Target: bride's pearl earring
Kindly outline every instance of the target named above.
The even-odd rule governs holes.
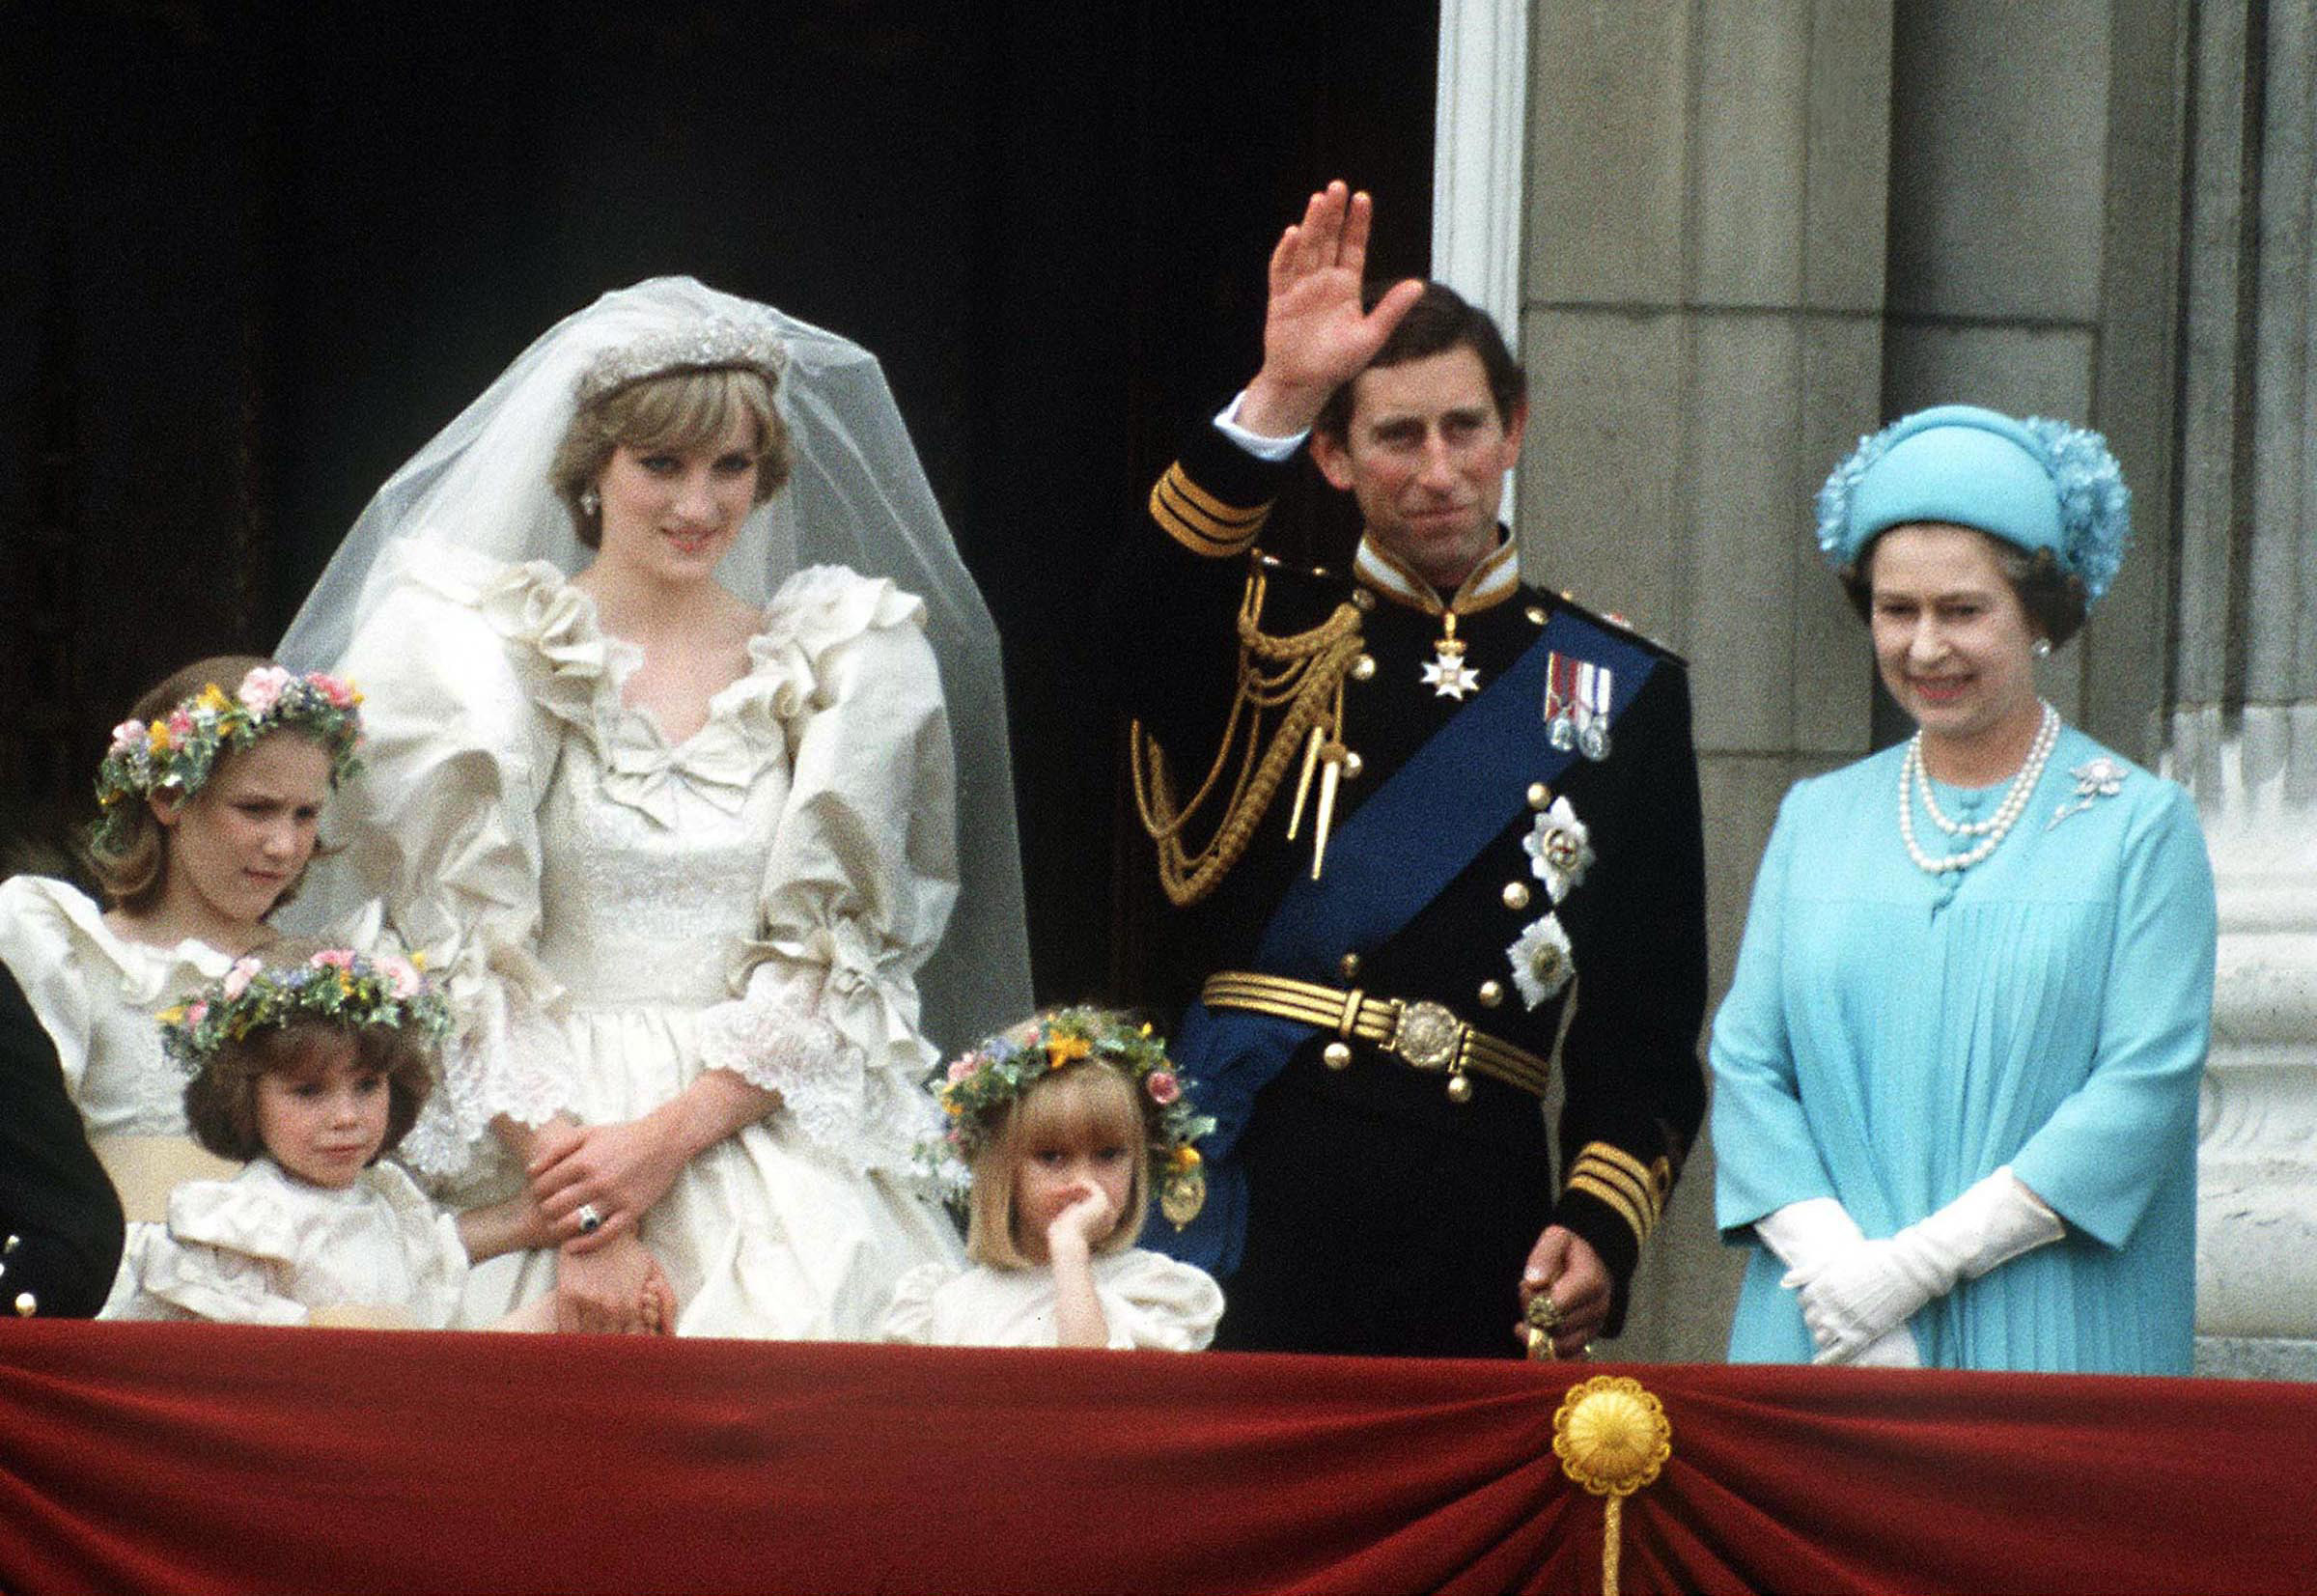
[[[2048,638],[2038,637],[2031,643],[2031,655],[2038,659],[2049,658],[2052,651],[2052,645]]]
[[[584,515],[593,518],[599,514],[600,502],[598,490],[591,487],[584,490],[579,497],[579,505]],[[2042,644],[2043,653],[2049,653],[2049,644]]]

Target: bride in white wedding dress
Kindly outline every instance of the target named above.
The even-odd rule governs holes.
[[[529,1185],[565,1242],[478,1269],[461,1322],[482,1324],[552,1290],[561,1329],[634,1330],[638,1282],[656,1258],[680,1299],[679,1334],[866,1339],[907,1267],[959,1254],[957,1234],[913,1162],[935,1046],[1027,1002],[1019,887],[993,631],[954,550],[873,358],[819,329],[678,277],[610,294],[554,327],[379,492],[283,645],[288,658],[333,658],[366,693],[369,777],[346,817],[354,841],[337,867],[385,898],[394,927],[446,983],[459,1020],[442,1091],[403,1156],[461,1205]]]

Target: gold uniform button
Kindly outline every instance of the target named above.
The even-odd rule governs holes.
[[[1347,953],[1340,959],[1339,967],[1344,978],[1349,981],[1357,975],[1360,966],[1359,956],[1355,953]]]
[[[1477,998],[1483,1007],[1493,1009],[1501,1005],[1504,997],[1504,990],[1501,982],[1492,979],[1483,982],[1478,990]]]
[[[4,1244],[0,1244],[0,1255],[14,1254],[20,1245],[20,1237],[12,1233],[6,1239]]]
[[[1446,1086],[1446,1093],[1451,1102],[1461,1105],[1468,1102],[1473,1094],[1469,1078],[1460,1074],[1451,1077]]]
[[[1525,883],[1516,881],[1507,883],[1502,894],[1503,903],[1508,910],[1518,911],[1525,909],[1531,901],[1531,891]]]
[[[1527,787],[1526,799],[1532,809],[1543,811],[1549,808],[1552,800],[1552,796],[1549,788],[1545,782],[1533,782]]]
[[[1375,595],[1366,588],[1356,588],[1352,595],[1352,602],[1355,608],[1363,612],[1368,612],[1373,610],[1377,602]]]
[[[1355,681],[1365,682],[1371,680],[1376,674],[1378,668],[1376,660],[1371,655],[1363,654],[1356,658],[1351,668],[1351,674]]]
[[[1526,619],[1533,625],[1542,626],[1547,624],[1548,620],[1547,612],[1540,606],[1531,605],[1525,611]]]
[[[1359,754],[1354,750],[1347,750],[1342,763],[1343,775],[1347,778],[1357,778],[1364,769],[1364,762]]]
[[[37,1298],[30,1291],[17,1294],[14,1302],[14,1310],[19,1317],[31,1317],[38,1311]]]
[[[1328,1043],[1323,1050],[1323,1061],[1328,1069],[1338,1071],[1346,1069],[1351,1062],[1352,1052],[1348,1045],[1341,1041]]]

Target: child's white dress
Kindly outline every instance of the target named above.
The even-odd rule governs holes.
[[[1056,1289],[1051,1270],[1043,1266],[1018,1270],[930,1263],[903,1274],[879,1331],[884,1341],[925,1345],[1023,1347],[1057,1346]],[[1135,1248],[1091,1260],[1096,1293],[1109,1330],[1108,1347],[1189,1352],[1209,1346],[1224,1304],[1217,1282],[1198,1268],[1148,1250]]]
[[[469,1266],[454,1217],[434,1207],[405,1172],[391,1164],[374,1164],[343,1190],[317,1187],[290,1175],[263,1156],[231,1180],[184,1182],[170,1196],[167,1226],[148,1226],[133,1237],[105,1317],[302,1326],[319,1314],[340,1313],[365,1321],[440,1330],[449,1324],[460,1302]]]

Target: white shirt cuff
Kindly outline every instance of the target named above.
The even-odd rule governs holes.
[[[1272,462],[1283,461],[1293,456],[1308,435],[1307,430],[1284,438],[1270,437],[1250,431],[1240,425],[1236,419],[1244,398],[1243,388],[1214,419],[1214,425],[1239,447],[1258,459]]]

